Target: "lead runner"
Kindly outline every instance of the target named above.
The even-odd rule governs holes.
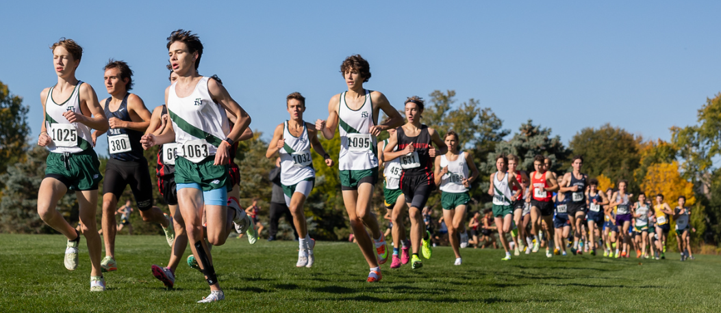
[[[385,263],[387,259],[386,245],[376,218],[370,211],[370,206],[373,188],[378,178],[378,163],[376,137],[384,130],[397,127],[403,124],[403,119],[381,92],[364,89],[363,84],[371,78],[369,63],[359,55],[354,55],[345,59],[340,69],[349,90],[335,95],[330,99],[328,107],[329,115],[327,120],[316,120],[316,129],[321,130],[325,139],[333,139],[337,127],[339,129],[341,142],[339,158],[339,173],[344,202],[355,238],[370,268],[367,282],[379,282],[382,278],[379,265]],[[384,123],[377,125],[378,117],[381,110],[390,118]],[[366,230],[366,226],[372,231],[373,243]]]

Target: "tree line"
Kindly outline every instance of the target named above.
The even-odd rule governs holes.
[[[533,156],[541,154],[552,160],[551,170],[560,174],[570,171],[572,155],[584,155],[583,172],[599,180],[601,189],[614,188],[619,180],[628,180],[631,193],[645,192],[648,196],[663,193],[672,208],[680,195],[686,196],[688,206],[692,207],[691,224],[698,231],[692,237],[696,246],[702,243],[718,246],[721,241],[721,171],[713,166],[713,159],[721,155],[721,93],[706,101],[698,111],[698,124],[689,126],[671,128],[671,141],[647,139],[636,136],[621,128],[607,124],[597,128],[585,128],[576,133],[566,147],[558,135],[552,135],[552,129],[535,123],[530,119],[513,132],[503,127],[503,123],[490,108],[481,106],[479,101],[472,99],[459,103],[453,90],[442,91],[436,90],[429,95],[423,117],[423,123],[438,130],[442,135],[452,129],[459,134],[461,148],[472,153],[481,175],[472,185],[473,211],[489,207],[491,198],[487,194],[490,174],[495,173],[495,157],[500,154],[513,154],[520,157],[522,170],[532,171]],[[44,176],[46,149],[27,143],[36,141],[29,137],[30,128],[27,122],[28,107],[22,103],[22,97],[11,94],[7,85],[0,83],[0,196],[0,233],[46,233],[53,232],[40,219],[36,211],[37,190]],[[314,238],[329,240],[345,239],[351,233],[343,205],[337,167],[325,167],[321,157],[313,153],[313,162],[317,172],[316,186],[306,202],[306,215]],[[261,132],[257,131],[252,139],[240,143],[235,161],[241,169],[241,205],[249,205],[252,198],[259,197],[261,206],[267,208],[272,190],[268,175],[275,162],[264,157],[268,143]],[[71,221],[77,221],[77,202],[70,192],[57,207]],[[338,132],[332,140],[320,140],[327,152],[337,160],[340,147],[340,138]],[[134,216],[136,233],[159,233],[159,227],[140,222],[140,216]],[[383,215],[382,184],[377,184],[373,201],[376,214]],[[157,147],[144,152],[152,169],[156,161]],[[440,211],[440,194],[434,194],[427,203]],[[164,209],[164,203],[156,188],[153,192],[156,204]],[[130,190],[126,190],[118,203],[131,198]],[[107,162],[107,158],[101,158],[101,174]],[[389,136],[385,132],[378,137],[382,140]],[[151,174],[154,185],[157,178]]]

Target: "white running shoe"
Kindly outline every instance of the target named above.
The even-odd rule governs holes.
[[[212,290],[210,295],[197,302],[198,303],[208,303],[217,301],[224,300],[224,294],[222,290],[214,290],[213,292]]]
[[[100,276],[91,276],[90,289],[91,292],[105,291],[106,288],[104,278]]]
[[[468,240],[469,238],[467,233],[466,232],[462,232],[460,235],[460,248],[467,248],[468,246]]]
[[[528,246],[526,246],[525,254],[530,254],[532,252],[532,248],[529,244]]]
[[[76,269],[78,265],[78,247],[79,241],[72,241],[68,240],[67,243],[64,260],[64,264],[67,269],[72,271]]]
[[[167,242],[170,247],[172,247],[174,240],[175,233],[174,235],[173,219],[168,214],[164,213],[164,216],[168,222],[168,227],[162,227],[162,223],[161,226],[162,230],[163,229],[166,239]]]
[[[534,242],[532,251],[533,253],[537,253],[539,251],[540,247],[540,239]]]
[[[173,288],[175,279],[174,274],[166,267],[161,267],[157,265],[152,265],[151,268],[153,276],[157,278],[159,280],[168,288]]]
[[[454,264],[456,266],[458,266],[462,264],[462,259],[460,258],[456,258]]]
[[[229,208],[231,208],[235,211],[235,215],[233,221],[235,229],[238,234],[245,234],[247,230],[252,222],[246,218],[247,214],[240,207],[235,198],[229,198],[227,202]]]
[[[515,249],[514,254],[515,256],[519,256],[520,255],[520,251],[518,246],[516,244],[514,251]]]
[[[307,264],[304,266],[307,268],[311,268],[314,263],[314,254],[313,250],[315,245],[315,240],[311,238],[310,239],[310,240],[306,242],[307,248]]]
[[[553,254],[550,250],[546,250],[546,255],[549,259],[550,258],[554,255]]]
[[[300,249],[299,251],[297,265],[296,263],[296,267],[305,267],[308,263],[308,253],[306,249]]]

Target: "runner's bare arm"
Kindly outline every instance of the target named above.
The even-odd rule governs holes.
[[[124,128],[133,130],[141,132],[145,132],[148,128],[150,123],[151,118],[151,114],[140,97],[134,94],[129,94],[127,102],[127,109],[132,121],[126,121],[116,120],[117,124],[115,128]]]
[[[479,171],[474,162],[474,160],[473,155],[471,151],[467,151],[466,154],[466,162],[468,167],[470,171],[470,176],[466,179],[468,184],[472,183],[476,179],[477,179],[479,175]]]
[[[442,179],[442,177],[447,171],[447,167],[445,168],[441,168],[441,158],[436,158],[434,162],[434,168],[435,166],[434,175],[434,182],[436,186],[439,186]]]
[[[544,189],[547,191],[555,191],[559,189],[559,185],[556,179],[553,175],[547,175],[546,179],[549,183],[550,186]]]
[[[43,121],[41,127],[41,131],[38,138],[38,145],[41,146],[46,146],[51,143],[51,139],[47,132],[45,114],[45,105],[46,101],[50,88],[47,88],[43,89],[40,96],[41,98],[41,103],[43,107]]]
[[[326,139],[332,139],[338,126],[339,118],[338,114],[339,114],[338,110],[340,102],[340,98],[341,94],[336,94],[331,98],[329,102],[328,107],[329,116],[325,121],[318,119],[315,124],[316,125],[316,129],[320,130],[323,135]]]
[[[576,191],[575,189],[574,191],[574,187],[570,186],[571,177],[572,173],[566,173],[559,184],[559,192],[563,192]]]
[[[314,124],[306,123],[306,127],[308,131],[308,135],[311,141],[311,145],[316,152],[323,157],[325,163],[328,167],[333,166],[334,162],[330,156],[325,150],[318,138],[317,131]]]
[[[250,124],[251,122],[251,118],[245,111],[230,95],[223,85],[219,83],[214,79],[208,79],[208,90],[211,97],[214,101],[222,106],[226,110],[236,117],[236,122],[227,137],[234,142],[238,142],[240,137]],[[230,144],[223,139],[217,148],[214,165],[219,165],[228,164],[230,161],[230,152],[231,144]]]
[[[248,127],[245,130],[239,138],[238,141],[242,141],[251,139],[254,135],[253,131]]]
[[[400,114],[389,102],[383,93],[376,91],[370,93],[371,100],[374,105],[373,109],[375,114],[374,126],[372,126],[370,130],[372,135],[377,136],[379,135],[381,131],[401,126],[404,122],[404,118]],[[385,123],[379,124],[377,122],[378,115],[380,109],[385,113],[388,118]]]
[[[671,209],[668,205],[667,203],[663,203],[663,207],[662,210],[665,214],[672,215],[673,215],[673,211]]]
[[[79,91],[80,109],[82,114],[78,114],[72,111],[63,112],[63,116],[71,123],[79,122],[93,129],[105,132],[108,128],[108,122],[104,114],[104,111],[100,105],[96,94],[91,86],[84,82],[80,87]]]
[[[431,138],[432,143],[436,144],[437,149],[432,147],[429,150],[429,156],[433,158],[439,155],[445,154],[447,151],[447,147],[444,142],[440,137],[438,133],[435,129],[431,128],[428,128],[429,134]]]
[[[153,109],[148,127],[146,129],[145,134],[149,134],[152,133],[156,135],[156,136],[161,134],[165,125],[164,126],[163,122],[161,118],[162,110],[163,106],[159,106]]]
[[[377,150],[379,154],[378,158],[379,162],[379,168],[384,168],[386,162],[385,162],[383,158],[384,150],[384,143],[383,141],[379,141],[377,144]]]
[[[384,150],[383,157],[386,162],[397,158],[404,155],[411,153],[415,150],[414,146],[411,144],[407,145],[403,150],[393,151],[393,150],[397,145],[397,135],[395,136],[390,136],[387,144]]]
[[[509,181],[511,186],[515,186],[517,190],[517,192],[512,196],[511,201],[515,201],[521,197],[523,190],[523,186],[518,181],[515,176],[507,173],[508,176],[509,174]]]
[[[598,193],[601,197],[602,199],[602,203],[601,201],[600,205],[608,205],[609,203],[609,201],[605,193],[599,191]]]
[[[274,132],[273,136],[268,146],[266,153],[266,158],[273,158],[279,150],[283,147],[284,141],[282,137],[284,129],[284,124],[279,124],[276,128]]]
[[[495,195],[494,194],[494,189],[493,191],[494,184],[494,180],[496,173],[494,173],[490,175],[490,183],[488,193],[491,196]]]
[[[172,122],[168,121],[165,128],[160,135],[156,135],[152,133],[147,133],[141,137],[140,141],[142,146],[146,150],[156,145],[161,145],[166,143],[170,143],[175,141],[175,134],[173,129]],[[168,98],[168,94],[170,86],[167,86],[165,92],[165,103],[167,103]]]

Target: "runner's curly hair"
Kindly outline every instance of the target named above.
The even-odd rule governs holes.
[[[66,39],[65,37],[61,37],[58,41],[52,44],[50,48],[53,52],[56,47],[61,46],[65,48],[72,56],[74,60],[80,61],[82,57],[83,48],[72,39]]]
[[[133,72],[130,68],[126,62],[112,59],[109,59],[108,63],[105,65],[104,70],[106,71],[114,68],[118,68],[120,72],[120,77],[124,82],[127,77],[128,80],[126,84],[126,90],[129,91],[132,89],[134,83],[132,78]]]
[[[173,42],[179,41],[185,43],[190,53],[198,53],[198,57],[195,62],[195,68],[197,71],[203,52],[203,45],[200,40],[197,34],[193,34],[190,30],[186,31],[182,29],[174,30],[167,39],[167,48],[168,50]]]
[[[358,72],[363,79],[363,82],[367,82],[372,77],[369,64],[361,55],[357,54],[346,58],[341,65],[340,71],[344,78],[345,73],[354,70]]]

